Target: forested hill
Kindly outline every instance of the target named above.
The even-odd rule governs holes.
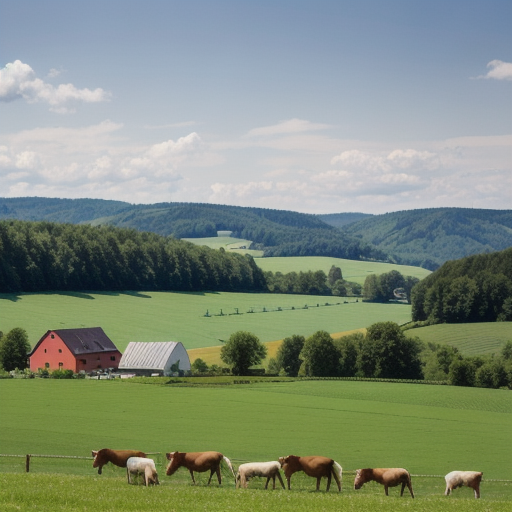
[[[0,292],[83,291],[89,290],[114,291],[120,290],[173,291],[266,291],[266,282],[262,271],[255,263],[252,257],[196,246],[187,242],[151,233],[108,226],[95,227],[88,225],[10,220],[0,220]]]
[[[414,321],[425,321],[431,324],[442,323],[486,322],[499,321],[512,321],[512,247],[503,251],[472,256],[447,262],[437,270],[418,283],[412,291],[412,315]]]
[[[396,256],[396,262],[419,266],[433,270],[446,261],[462,258],[470,255],[500,251],[512,245],[512,210],[500,210],[449,208],[436,208],[405,211],[376,215],[342,227],[343,232],[375,246],[384,252]]]
[[[84,223],[95,225],[111,225],[156,233],[165,236],[171,235],[176,238],[217,237],[217,231],[232,231],[232,236],[253,241],[255,248],[263,250],[266,256],[325,256],[352,259],[388,260],[387,254],[358,239],[343,233],[314,215],[278,210],[192,203],[162,203],[150,205],[132,205],[120,202],[85,199],[66,200],[38,198],[0,199],[0,218],[12,218],[26,220],[49,220],[61,222]]]
[[[321,215],[312,215],[289,211],[195,203],[161,203],[149,205],[136,205],[124,202],[92,199],[57,199],[33,198],[0,198],[0,219],[43,220],[80,224],[107,225],[130,228],[178,238],[199,238],[216,236],[218,231],[232,231],[232,236],[253,241],[253,249],[263,250],[265,256],[326,256],[342,258],[387,261],[419,266],[433,271],[445,262],[476,254],[499,251],[512,246],[512,210],[497,210],[442,208],[404,211],[377,215],[358,213],[341,213]]]

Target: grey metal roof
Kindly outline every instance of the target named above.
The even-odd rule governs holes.
[[[163,370],[173,351],[181,343],[177,342],[130,342],[122,356],[118,369],[146,369]]]

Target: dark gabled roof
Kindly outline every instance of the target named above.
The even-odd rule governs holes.
[[[30,355],[32,355],[43,340],[52,332],[59,336],[73,355],[79,355],[106,352],[119,351],[114,344],[107,336],[101,327],[95,327],[93,328],[61,329],[57,330],[48,330],[36,345]]]

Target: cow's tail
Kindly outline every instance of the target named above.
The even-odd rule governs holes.
[[[223,459],[226,463],[231,471],[233,476],[235,479],[235,485],[236,483],[236,478],[231,461],[230,460],[230,459],[223,455]]]
[[[338,463],[335,461],[333,461],[333,471],[338,476],[340,484],[340,491],[342,487],[342,466]]]

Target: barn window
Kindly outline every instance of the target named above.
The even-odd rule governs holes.
[[[85,365],[87,361],[85,360],[87,359],[81,359],[81,361],[80,359],[81,363]]]
[[[62,353],[62,349],[58,349],[58,352],[61,353]]]
[[[48,352],[47,351],[47,349],[44,349],[44,353]]]
[[[116,357],[115,356],[111,356],[110,359],[111,361],[115,361],[116,359]]]
[[[54,339],[55,338],[54,334],[51,334],[51,339]]]
[[[63,367],[63,363],[61,362],[59,362],[59,367]]]
[[[50,366],[50,365],[47,361],[45,364],[45,368],[49,368]]]

